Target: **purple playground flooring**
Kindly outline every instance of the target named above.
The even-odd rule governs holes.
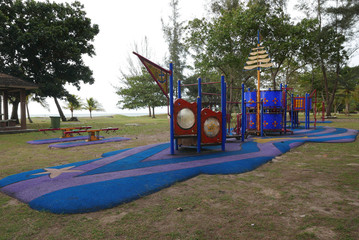
[[[88,136],[75,136],[77,137],[61,138],[55,138],[47,139],[35,140],[29,141],[26,143],[32,144],[36,144],[34,145],[41,144],[46,144],[62,142],[68,142],[75,141],[84,140],[88,139]]]
[[[226,151],[221,151],[221,146],[203,146],[201,153],[197,153],[195,148],[180,148],[175,155],[170,155],[170,143],[161,143],[127,149],[122,149],[103,154],[101,158],[57,166],[43,168],[8,176],[0,180],[0,191],[27,204],[32,208],[41,211],[48,211],[59,214],[92,212],[116,206],[131,201],[158,191],[175,183],[186,180],[201,174],[236,174],[251,171],[277,156],[285,153],[307,142],[334,143],[345,143],[355,141],[359,131],[351,129],[324,127],[318,127],[314,129],[294,129],[292,135],[269,137],[262,137],[250,136],[243,142],[235,140],[226,142]],[[95,144],[107,141],[115,141],[110,138],[99,141],[82,143],[78,142],[57,144],[67,147],[71,144]],[[114,138],[120,141],[125,138]]]
[[[94,141],[81,141],[71,142],[61,143],[49,145],[49,148],[65,148],[81,146],[87,145],[100,144],[110,142],[115,142],[127,140],[130,140],[130,138],[120,137],[114,137],[112,138],[105,138],[100,140]],[[87,136],[86,139],[88,138]]]

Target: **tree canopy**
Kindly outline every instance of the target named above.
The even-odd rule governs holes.
[[[167,106],[168,102],[167,99],[161,90],[150,75],[141,62],[137,58],[135,62],[129,55],[127,63],[128,63],[127,69],[121,70],[120,85],[119,87],[116,87],[116,93],[122,98],[118,101],[117,106],[122,109],[134,109],[149,108],[149,116],[155,117],[155,107]],[[133,48],[135,52],[142,53],[140,54],[148,59],[153,60],[151,56],[152,54],[147,37],[146,36],[139,46],[137,43],[134,43]]]
[[[46,97],[61,98],[67,97],[70,93],[64,87],[66,83],[74,86],[80,89],[80,82],[92,84],[94,81],[90,68],[84,64],[83,55],[93,56],[96,53],[92,42],[95,36],[99,33],[99,29],[96,24],[92,24],[90,19],[86,17],[84,7],[81,3],[76,1],[72,3],[39,2],[31,0],[24,1],[12,0],[3,0],[0,4],[0,71],[38,84],[39,88],[36,92],[37,96],[42,98]]]
[[[117,90],[117,94],[122,97],[118,102],[118,107],[122,109],[134,109],[149,108],[149,116],[155,117],[155,107],[158,107],[167,105],[167,100],[160,89],[149,74],[146,69],[142,68],[141,71],[134,75],[123,75],[121,81],[125,87],[119,87]],[[150,113],[152,108],[152,114]]]
[[[306,17],[295,23],[287,12],[285,0],[272,0],[268,1],[260,0],[237,1],[233,0],[212,0],[210,17],[190,21],[186,28],[186,44],[194,60],[195,68],[194,75],[203,76],[214,73],[226,75],[229,102],[238,100],[239,95],[233,90],[243,82],[248,87],[253,87],[256,77],[253,72],[244,72],[243,68],[250,50],[256,46],[257,31],[259,30],[262,38],[263,45],[268,52],[274,64],[272,68],[262,73],[262,87],[278,88],[279,83],[287,84],[310,93],[315,87],[320,89],[327,106],[327,115],[330,115],[337,90],[342,78],[342,71],[348,63],[349,56],[358,49],[352,37],[357,35],[357,30],[358,4],[349,0],[337,1],[323,0],[314,2],[305,0],[300,1],[300,10],[306,13]],[[310,79],[309,85],[299,87],[300,79]],[[226,108],[231,112],[231,104]]]

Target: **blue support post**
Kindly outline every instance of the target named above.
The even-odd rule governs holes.
[[[310,105],[309,92],[307,95],[307,127],[309,130],[310,126]]]
[[[304,120],[305,129],[308,129],[307,120],[308,116],[307,118],[308,110],[308,103],[307,99],[308,100],[307,94],[306,92],[304,100],[305,102],[305,113],[304,111],[305,122]]]
[[[294,112],[294,96],[295,95],[291,94],[291,129],[293,129],[295,125]]]
[[[174,121],[173,96],[173,63],[170,63],[170,72],[171,70],[170,79],[170,90],[169,88],[170,96],[169,102],[170,108],[170,151],[171,155],[174,155]]]
[[[308,118],[306,120],[307,124],[307,129],[311,128],[310,127],[310,96],[309,98],[310,94],[308,92],[306,95],[306,101],[307,113],[306,117]]]
[[[299,112],[298,110],[295,114],[295,119],[296,123],[295,121],[296,127],[297,129],[299,126]]]
[[[181,99],[181,80],[178,80],[178,85],[177,83],[178,89],[178,98]]]
[[[242,114],[242,137],[241,135],[242,139],[242,143],[244,141],[245,137],[246,128],[247,124],[246,111],[246,102],[244,99],[244,104],[243,108],[244,110]]]
[[[221,145],[222,151],[225,151],[226,135],[226,85],[224,75],[222,75],[221,78],[221,102],[222,120],[222,127],[221,125],[222,131],[222,143]]]
[[[201,96],[202,98],[201,82],[201,78],[198,78],[198,89],[197,106],[197,152],[200,153],[201,149],[201,128],[202,130],[201,121],[201,115],[202,105],[202,101]]]
[[[261,124],[261,129],[260,132],[262,138],[263,136],[263,118],[264,112],[263,105],[263,101],[262,99],[260,103],[261,105],[261,120],[260,118]]]
[[[311,106],[310,95],[308,92],[308,129],[310,129],[310,114]]]
[[[178,85],[178,91],[177,96],[178,94],[178,99],[181,99],[181,80],[178,80],[177,87]],[[175,149],[178,150],[178,139],[175,139]]]
[[[246,110],[246,103],[244,99],[244,84],[242,84],[242,94],[241,98],[242,108],[242,112],[241,133],[242,143],[244,140],[246,128],[245,122]]]
[[[288,133],[287,132],[286,129],[287,131],[287,85],[285,85],[284,94],[285,92],[284,97],[284,125],[283,123],[284,130],[284,134]]]

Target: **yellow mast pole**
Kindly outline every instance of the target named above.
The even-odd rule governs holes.
[[[257,135],[260,131],[260,98],[260,67],[257,67],[257,78],[258,82],[257,91],[257,124]],[[259,51],[260,43],[260,34],[258,29],[258,33],[257,37],[258,39],[257,48],[257,52]],[[259,65],[259,59],[257,59],[257,65]],[[257,55],[258,57],[258,54]]]
[[[260,132],[260,69],[258,66],[257,73],[258,84],[257,89],[257,131]]]

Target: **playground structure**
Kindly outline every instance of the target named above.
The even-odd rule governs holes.
[[[317,94],[315,89],[311,94],[305,94],[305,97],[295,96],[291,92],[293,89],[281,84],[279,90],[273,89],[261,90],[260,77],[261,70],[272,67],[272,63],[268,53],[260,43],[259,30],[257,47],[252,49],[244,70],[257,70],[257,89],[252,92],[249,88],[246,93],[244,83],[237,89],[241,90],[241,101],[237,102],[233,102],[227,101],[225,76],[222,76],[220,82],[203,82],[199,77],[197,83],[189,84],[182,84],[178,80],[177,99],[174,99],[173,64],[170,63],[168,71],[140,55],[134,52],[139,58],[162,91],[168,100],[170,121],[170,152],[172,156],[179,147],[193,146],[197,146],[197,153],[201,152],[201,147],[208,145],[221,145],[221,150],[225,152],[225,143],[228,138],[234,138],[244,140],[248,134],[263,136],[277,133],[282,134],[293,133],[293,128],[298,128],[300,124],[299,117],[299,112],[305,112],[304,128],[310,129],[310,111],[313,110],[314,118],[314,128],[316,127],[317,119]],[[215,104],[220,107],[221,111],[214,111],[210,108],[204,108],[202,102],[202,95],[213,95],[220,96],[220,103]],[[194,86],[198,85],[198,94],[196,102],[189,102],[183,99],[181,95],[182,87]],[[227,104],[234,104],[241,105],[241,113],[234,113],[236,119],[235,126],[231,127],[231,122],[232,114],[227,114]],[[202,92],[202,85],[209,84],[220,84],[221,88],[221,93],[210,93]],[[324,122],[324,111],[322,118]]]
[[[242,107],[241,113],[233,114],[237,116],[235,127],[231,129],[230,122],[231,116],[226,114],[226,104],[232,102],[226,101],[226,84],[222,75],[221,82],[211,82],[203,83],[199,77],[197,84],[181,84],[178,80],[178,97],[172,104],[173,98],[173,79],[170,75],[170,92],[171,140],[171,153],[174,154],[174,149],[178,150],[179,146],[197,146],[197,152],[201,152],[201,146],[210,145],[221,145],[222,151],[225,151],[225,145],[226,139],[234,137],[243,141],[247,134],[254,134],[262,136],[275,133],[284,134],[289,133],[293,134],[292,129],[300,127],[299,112],[304,111],[305,115],[305,128],[309,130],[310,124],[310,110],[312,110],[312,104],[317,104],[316,91],[303,97],[294,97],[292,93],[289,97],[288,91],[293,90],[285,86],[280,85],[280,90],[263,90],[259,91],[260,100],[257,102],[257,90],[244,92],[244,83],[240,89],[242,93],[242,101],[238,102]],[[202,108],[202,94],[215,94],[213,93],[202,93],[202,84],[217,84],[221,84],[221,103],[221,112],[215,112],[208,108]],[[198,93],[197,102],[190,103],[181,98],[181,87],[198,85]],[[314,128],[316,125],[316,108],[314,105]],[[311,101],[314,96],[316,101]],[[226,126],[228,121],[228,129]],[[172,72],[171,64],[170,68]]]
[[[86,141],[90,142],[93,141],[98,141],[104,138],[99,135],[101,131],[107,132],[111,131],[115,132],[115,131],[119,130],[119,128],[115,128],[109,127],[110,128],[96,129],[87,129],[83,130],[67,131],[63,133],[66,134],[71,134],[71,135],[75,133],[79,134],[82,133],[88,133],[88,138]]]
[[[226,105],[225,101],[226,91],[226,85],[224,79],[223,75],[220,82],[213,82],[203,83],[199,77],[198,84],[191,84],[181,85],[181,81],[178,81],[178,97],[170,107],[174,121],[171,121],[171,141],[175,140],[176,150],[180,146],[197,146],[197,152],[201,152],[201,146],[208,145],[221,145],[222,150],[225,151],[226,131],[225,127],[226,125]],[[202,108],[202,84],[221,84],[221,111],[214,111],[208,108]],[[189,103],[181,98],[181,86],[190,86],[192,85],[198,85],[198,93],[197,102]],[[173,100],[173,90],[171,96]]]

